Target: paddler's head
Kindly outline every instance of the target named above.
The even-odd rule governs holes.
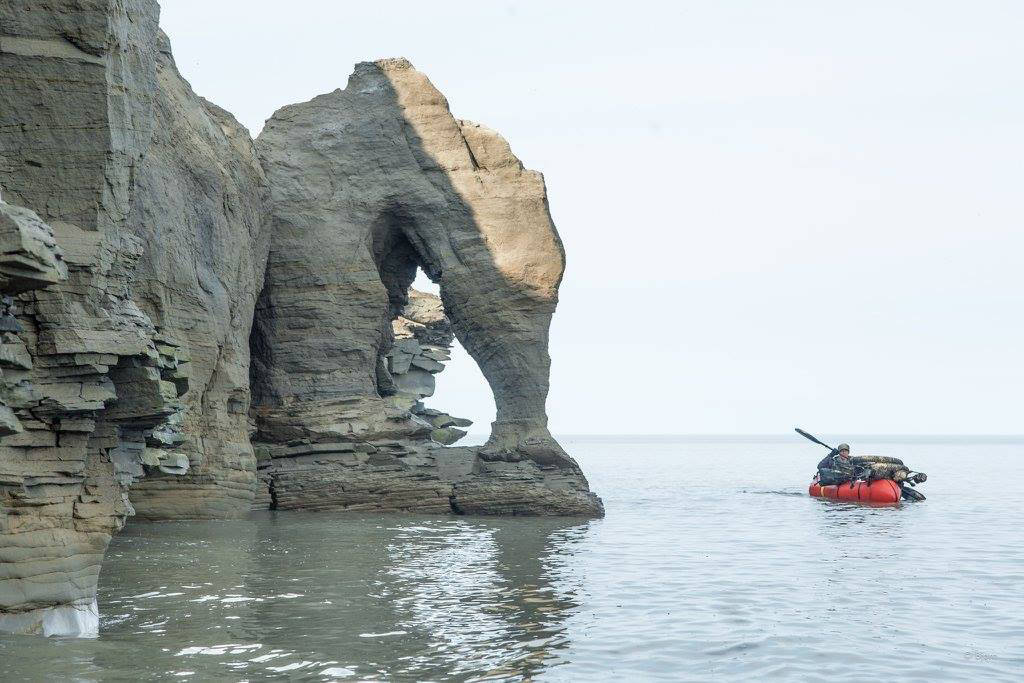
[[[837,446],[837,449],[841,458],[846,459],[850,457],[850,445],[842,443]]]

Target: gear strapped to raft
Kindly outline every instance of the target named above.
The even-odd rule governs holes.
[[[926,497],[913,487],[927,480],[927,474],[912,471],[898,458],[887,456],[851,456],[843,459],[838,456],[839,451],[800,429],[795,429],[799,434],[818,444],[830,449],[830,453],[819,465],[819,469],[808,489],[810,495],[840,500],[876,503],[897,503],[902,499],[917,501],[924,501]]]

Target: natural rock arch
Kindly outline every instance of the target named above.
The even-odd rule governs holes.
[[[292,269],[317,278],[329,278],[328,264],[338,252],[348,254],[344,269],[335,278],[372,278],[375,245],[396,240],[388,231],[399,233],[414,252],[386,271],[397,279],[388,296],[392,303],[411,280],[417,264],[440,285],[441,296],[457,337],[479,364],[494,393],[498,414],[490,444],[497,449],[512,449],[529,440],[534,454],[547,447],[550,462],[568,461],[547,432],[545,409],[550,361],[547,352],[548,331],[564,266],[564,250],[550,219],[542,176],[524,168],[501,137],[481,126],[453,118],[442,95],[404,59],[358,64],[347,88],[280,110],[270,119],[256,144],[272,189],[272,241],[267,281],[277,297],[301,298],[309,281],[303,278],[293,294],[285,295],[276,281],[296,282]],[[300,312],[319,316],[321,324],[350,319],[351,301],[323,301],[321,307]],[[302,389],[311,396],[336,394],[340,387],[331,375],[317,372]],[[366,281],[358,309],[383,311],[379,283]],[[297,338],[294,355],[311,355],[319,341]],[[381,319],[364,317],[357,322],[371,328]],[[309,245],[317,245],[318,253],[308,259]],[[332,281],[317,284],[328,289],[339,284]],[[303,390],[289,395],[302,402]],[[290,345],[288,331],[278,336]],[[277,355],[283,346],[272,342]]]

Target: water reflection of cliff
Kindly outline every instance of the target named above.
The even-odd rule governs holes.
[[[429,636],[428,648],[408,661],[402,673],[420,678],[445,675],[476,680],[529,679],[550,665],[567,643],[564,621],[577,606],[578,587],[564,563],[587,526],[562,520],[446,520],[423,524],[398,525],[389,549],[388,573],[401,628]]]
[[[118,672],[136,666],[120,650],[102,647],[107,639],[126,640],[147,653],[148,664],[166,672],[194,672],[197,677],[218,679],[229,672],[243,676],[311,676],[329,680],[354,675],[363,679],[430,680],[528,680],[563,660],[568,641],[565,624],[582,602],[573,556],[588,527],[568,520],[336,515],[338,514],[259,514],[251,520],[185,525],[134,525],[112,545],[110,571],[101,584],[102,640],[78,653],[79,671]]]

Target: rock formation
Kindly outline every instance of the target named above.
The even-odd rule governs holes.
[[[279,110],[267,123],[256,144],[271,188],[269,223],[271,242],[265,286],[256,310],[252,371],[257,437],[275,460],[269,476],[277,507],[331,507],[526,514],[596,514],[601,510],[576,464],[548,434],[544,408],[548,387],[548,331],[564,266],[564,252],[549,215],[542,176],[524,168],[501,137],[481,126],[453,118],[444,97],[404,59],[358,64],[346,88]],[[417,267],[439,284],[444,308],[455,334],[480,366],[494,393],[498,413],[489,442],[481,449],[438,449],[423,421],[401,404],[402,389],[431,394],[436,360],[427,357],[418,369],[405,366],[406,349],[418,353],[419,343],[395,337],[391,322],[405,310]],[[435,435],[448,442],[450,432]]]
[[[175,68],[154,0],[11,2],[0,5],[0,379],[0,630],[86,634],[96,629],[95,585],[106,544],[134,509],[150,520],[240,517],[254,507],[404,510],[438,513],[600,515],[602,507],[577,466],[547,432],[544,406],[548,385],[547,333],[565,260],[539,174],[524,169],[497,133],[452,117],[442,95],[403,59],[359,64],[347,88],[277,111],[256,143],[231,115],[194,94]],[[456,336],[480,365],[495,395],[499,416],[484,447],[451,447],[469,423],[424,405]],[[440,285],[441,298],[409,290],[418,267]]]
[[[436,409],[424,407],[421,400],[433,395],[435,387],[435,375],[444,369],[443,363],[451,358],[449,351],[454,340],[454,334],[439,297],[412,289],[408,293],[408,300],[399,316],[392,323],[394,342],[387,356],[386,368],[394,384],[393,403],[426,421],[433,428],[430,434],[431,441],[450,446],[468,433],[461,428],[473,424],[470,420],[455,417]]]
[[[156,471],[135,486],[131,497],[139,516],[154,519],[241,517],[249,511],[255,483],[255,460],[249,438],[249,338],[256,297],[261,291],[269,241],[261,226],[267,192],[266,181],[247,130],[227,112],[195,95],[176,69],[166,36],[160,33],[156,58],[156,87],[153,98],[154,134],[136,173],[136,186],[129,216],[129,229],[148,246],[137,269],[133,298],[164,335],[179,344],[178,356],[190,358],[190,391],[181,397],[187,406],[178,452],[188,459],[188,472],[183,476]]]
[[[0,629],[47,633],[87,633],[96,631],[95,589],[102,557],[109,539],[132,511],[125,491],[142,473],[148,445],[158,448],[147,459],[154,468],[181,469],[181,463],[171,453],[184,407],[177,398],[187,387],[187,372],[172,340],[165,340],[131,299],[132,278],[144,245],[127,229],[135,172],[152,132],[157,6],[151,2],[74,4],[73,11],[58,11],[47,5],[17,1],[0,5],[0,187],[11,206],[4,206],[4,296],[4,341],[12,362],[3,362],[3,397],[8,435],[0,437]],[[24,273],[35,269],[35,281]]]

